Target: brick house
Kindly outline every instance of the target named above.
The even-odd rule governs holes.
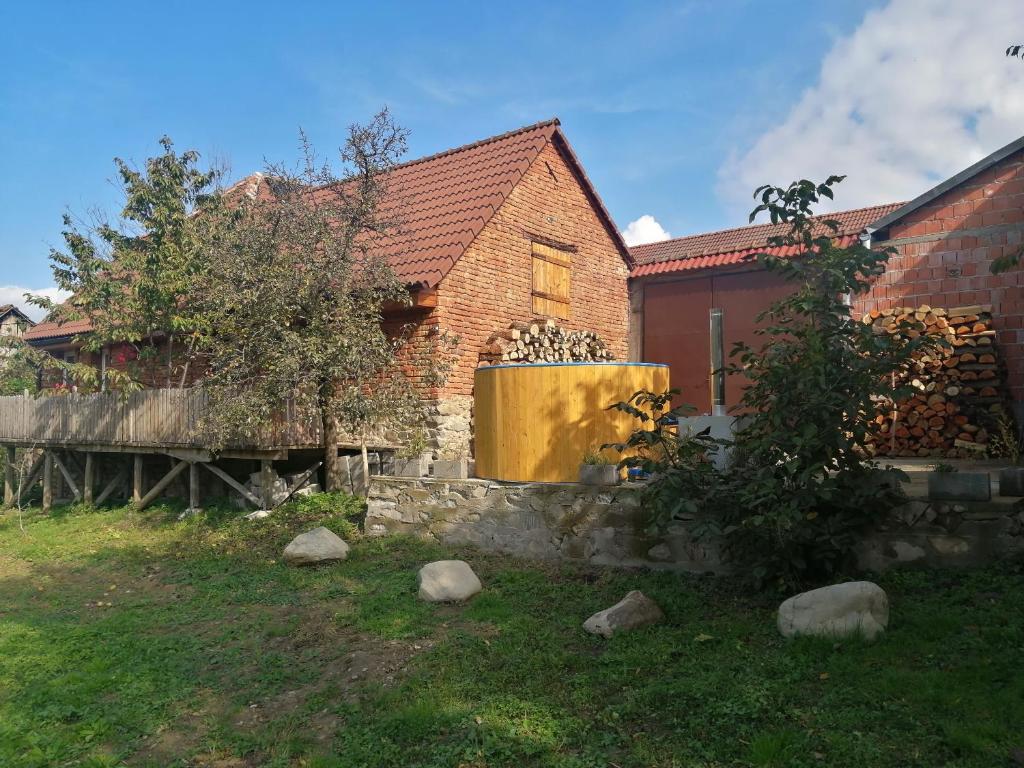
[[[408,285],[413,304],[384,319],[387,324],[414,323],[421,337],[436,327],[459,336],[458,360],[444,388],[426,393],[432,402],[430,436],[434,451],[455,455],[470,452],[473,376],[487,338],[512,322],[553,317],[568,328],[596,330],[619,359],[627,355],[628,318],[627,277],[631,259],[628,249],[555,119],[400,165],[388,173],[386,207],[394,207],[403,221],[397,233],[380,246],[398,277]],[[88,322],[60,325],[44,322],[25,335],[29,343],[71,360],[80,354],[78,338],[89,329]],[[235,185],[231,191],[254,195],[265,194],[266,178],[256,173]],[[81,360],[101,367],[122,364],[123,350],[106,350],[95,360]]]
[[[870,293],[857,301],[854,308],[860,313],[873,309],[926,304],[939,307],[991,304],[993,328],[997,331],[997,342],[1007,366],[1007,381],[1019,424],[1024,411],[1024,273],[1019,268],[997,275],[991,273],[993,260],[1019,251],[1024,243],[1024,137],[1007,145],[875,221],[868,228],[873,244],[893,247],[897,251],[890,260],[887,271]]]

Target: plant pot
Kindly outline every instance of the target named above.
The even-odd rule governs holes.
[[[999,479],[999,496],[1024,496],[1024,467],[1011,467],[1000,470]]]
[[[620,479],[618,466],[612,464],[581,464],[579,468],[579,483],[586,485],[617,485]]]
[[[435,478],[448,479],[468,479],[470,472],[468,459],[445,460],[435,460],[433,463],[433,475]]]
[[[396,457],[394,464],[395,468],[394,473],[396,477],[424,477],[429,475],[431,462],[429,454],[425,454],[420,456],[411,458],[406,458]]]
[[[991,497],[991,486],[989,474],[985,472],[931,472],[928,476],[928,498],[934,500],[959,501],[989,501]]]

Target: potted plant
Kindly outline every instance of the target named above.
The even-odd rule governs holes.
[[[989,501],[991,497],[991,486],[988,472],[960,472],[952,465],[941,463],[936,465],[934,470],[928,474],[928,499],[950,501]]]
[[[598,450],[591,450],[583,456],[579,471],[579,483],[587,485],[614,485],[618,484],[620,477],[618,465],[606,458]]]

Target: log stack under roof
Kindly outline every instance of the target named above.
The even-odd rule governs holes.
[[[915,309],[906,307],[872,311],[861,318],[864,323],[873,325],[876,332],[913,338],[928,335],[946,342],[917,354],[896,383],[914,392],[911,396],[896,403],[880,403],[873,421],[868,443],[868,450],[875,456],[967,458],[988,455],[993,426],[1006,412],[1005,369],[1000,358],[991,321],[991,307],[979,305],[946,309],[924,305]]]
[[[480,366],[507,364],[558,362],[602,362],[614,360],[614,355],[596,332],[585,330],[568,330],[550,319],[543,323],[534,322],[512,323],[510,327],[491,336],[480,355]]]

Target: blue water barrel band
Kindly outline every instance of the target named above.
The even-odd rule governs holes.
[[[621,362],[610,361],[606,362],[554,362],[532,363],[515,363],[481,366],[476,369],[476,372],[498,369],[515,368],[565,367],[574,366],[607,366],[668,368],[667,364],[632,362]]]

